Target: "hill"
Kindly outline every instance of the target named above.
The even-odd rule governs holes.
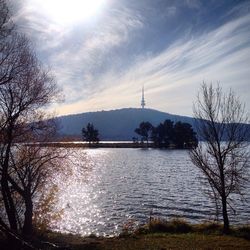
[[[137,128],[142,121],[149,121],[153,126],[157,125],[167,119],[169,119],[175,122],[179,121],[183,122],[187,122],[193,125],[194,123],[194,119],[190,117],[175,115],[151,109],[125,108],[121,109],[106,111],[90,112],[79,114],[70,115],[58,117],[57,119],[59,126],[59,135],[66,136],[81,137],[81,132],[82,128],[86,126],[88,122],[93,123],[95,127],[99,130],[101,140],[131,140],[133,136],[137,136],[134,132],[135,128]]]

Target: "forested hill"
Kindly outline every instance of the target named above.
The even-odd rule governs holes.
[[[137,128],[142,121],[149,121],[153,125],[157,125],[167,119],[169,119],[175,122],[178,121],[185,122],[189,122],[192,126],[194,122],[193,118],[166,113],[151,109],[126,108],[122,109],[106,111],[91,112],[58,117],[59,131],[59,135],[69,136],[67,135],[73,136],[80,137],[82,128],[86,126],[88,122],[92,123],[99,131],[101,140],[131,140],[135,136],[139,136],[134,133],[135,128]]]

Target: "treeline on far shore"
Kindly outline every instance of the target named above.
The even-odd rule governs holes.
[[[155,127],[149,122],[141,122],[138,128],[135,129],[135,133],[139,134],[139,140],[137,137],[133,137],[133,141],[136,143],[142,143],[146,142],[146,144],[156,148],[180,148],[178,149],[187,148],[192,148],[198,146],[198,140],[195,132],[192,127],[189,123],[184,123],[179,121],[175,123],[170,120],[166,120]]]
[[[190,123],[184,123],[179,121],[175,123],[170,120],[166,120],[154,127],[150,122],[141,122],[138,127],[133,131],[139,136],[135,137],[131,137],[132,141],[105,141],[107,140],[100,141],[100,136],[99,131],[92,123],[88,123],[86,127],[83,127],[82,132],[82,137],[78,136],[60,136],[56,137],[53,141],[40,143],[41,146],[58,147],[87,147],[96,148],[100,147],[105,148],[144,148],[151,147],[149,148],[187,149],[196,147],[198,144],[198,140],[195,132],[192,127]]]

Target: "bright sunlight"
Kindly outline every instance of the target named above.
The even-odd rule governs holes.
[[[60,24],[66,24],[73,23],[87,19],[97,14],[98,12],[104,4],[105,0],[33,0],[37,4],[36,6],[45,14],[55,22],[59,23]]]

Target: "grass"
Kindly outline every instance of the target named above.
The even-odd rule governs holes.
[[[250,243],[248,240],[241,238],[237,238],[234,236],[212,235],[201,234],[197,233],[176,234],[164,233],[151,233],[147,234],[142,234],[132,235],[124,237],[106,238],[83,238],[75,236],[69,235],[61,236],[57,239],[53,237],[51,239],[59,245],[64,246],[66,242],[67,249],[76,250],[136,250],[156,250],[179,249],[246,249],[250,249]]]
[[[231,234],[229,235],[223,235],[222,230],[223,229],[221,224],[211,223],[205,223],[196,225],[187,223],[184,219],[175,219],[168,221],[155,218],[151,219],[149,223],[136,229],[131,230],[131,227],[126,227],[120,236],[111,238],[96,237],[94,234],[88,237],[82,237],[77,235],[48,232],[38,235],[39,243],[36,244],[36,248],[50,250],[50,249],[73,250],[154,250],[183,249],[250,249],[250,226],[248,225],[240,227],[232,227]],[[5,249],[3,244],[1,244],[1,250],[9,249],[7,245]]]
[[[223,228],[222,224],[207,222],[200,224],[191,224],[186,221],[186,220],[178,218],[170,220],[164,220],[157,218],[152,218],[149,223],[143,226],[138,228],[135,232],[136,233],[155,233],[159,232],[172,233],[192,233],[213,234],[222,234]]]
[[[169,221],[160,219],[158,218],[152,218],[149,223],[144,226],[144,227],[148,228],[148,231],[152,233],[157,232],[179,233],[188,233],[193,232],[193,229],[190,223],[189,225],[185,220],[181,219],[173,219]]]
[[[166,233],[177,234],[194,233],[206,235],[223,235],[223,225],[218,223],[212,222],[206,222],[199,224],[189,224],[186,220],[177,218],[170,220],[164,220],[157,218],[151,218],[149,223],[138,228],[131,233],[136,234],[149,234],[162,232]],[[244,238],[250,241],[250,228],[249,224],[244,226],[231,226],[231,230],[230,235],[236,237]],[[123,232],[123,234],[127,234]]]

